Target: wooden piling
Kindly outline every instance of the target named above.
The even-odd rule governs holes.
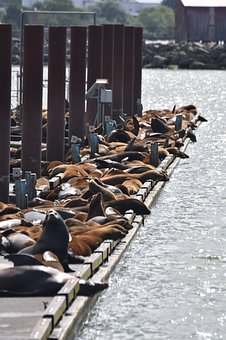
[[[24,45],[23,76],[23,92],[22,125],[22,169],[23,173],[26,171],[31,171],[37,174],[37,177],[40,177],[41,167],[41,140],[42,106],[43,67],[43,39],[44,27],[40,25],[24,25]]]
[[[11,48],[12,30],[12,26],[7,24],[1,24],[0,27],[0,86],[0,118],[1,116],[0,125],[0,186],[0,201],[8,202],[9,196],[9,185],[10,177],[9,179],[10,167],[9,163],[10,157],[10,119],[11,97]]]
[[[64,143],[65,133],[65,83],[66,77],[65,73],[66,61],[66,27],[49,27],[49,42],[48,65],[48,112],[47,135],[47,160],[50,161],[55,160],[64,161],[65,147],[64,149],[65,141]]]

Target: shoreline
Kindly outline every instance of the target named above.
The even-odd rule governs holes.
[[[209,69],[218,70],[226,70],[226,45],[213,42],[208,43],[192,42],[177,43],[171,42],[168,43],[154,42],[143,44],[143,62],[142,67],[145,68],[188,69],[198,69],[205,70],[203,69],[211,70]]]

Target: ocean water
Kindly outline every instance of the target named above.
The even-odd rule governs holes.
[[[207,119],[196,131],[197,143],[190,143],[186,151],[189,155],[189,159],[181,160],[160,195],[155,205],[126,252],[110,278],[108,289],[103,292],[74,339],[89,340],[178,339],[197,339],[202,340],[217,339],[226,339],[226,150],[226,71],[143,70],[142,79],[142,101],[144,110],[153,108],[160,109],[191,104],[195,105],[199,113]]]

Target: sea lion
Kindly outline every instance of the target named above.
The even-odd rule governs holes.
[[[94,158],[94,162],[98,165],[96,166],[100,169],[107,168],[113,168],[117,169],[126,170],[127,168],[128,167],[123,164],[119,162],[114,161],[107,159],[103,160],[96,158],[95,160]]]
[[[135,194],[139,191],[142,186],[142,182],[141,181],[137,179],[131,179],[133,178],[129,179],[128,179],[123,182],[122,185],[126,187],[129,195],[131,195]]]
[[[16,213],[20,211],[20,208],[16,207],[16,205],[12,204],[7,204],[1,201],[0,202],[0,216],[8,214],[12,214]]]
[[[104,201],[112,200],[116,199],[116,197],[112,191],[107,188],[107,185],[104,184],[104,185],[99,181],[98,181],[94,178],[89,181],[89,190],[94,194],[96,194],[100,192]]]
[[[64,273],[54,268],[48,267],[42,264],[36,259],[30,255],[24,254],[16,254],[4,257],[8,260],[14,262],[14,267],[12,267],[0,270],[0,296],[10,297],[47,296],[55,296],[58,292],[68,280],[77,278],[72,274]],[[79,290],[78,295],[91,296],[99,292],[108,287],[108,283],[95,282],[79,279]]]
[[[139,180],[143,183],[144,183],[148,180],[159,181],[168,181],[169,179],[168,175],[164,172],[162,172],[155,170],[148,170],[143,173],[139,174],[132,174],[128,173],[115,175],[107,176],[102,178],[102,182],[106,183],[104,184],[109,184],[114,185],[121,184],[126,180],[130,178],[135,178]]]
[[[131,132],[119,129],[116,130],[112,130],[108,135],[106,139],[107,139],[107,142],[117,142],[117,141],[121,142],[125,142],[125,143],[129,141],[136,136]]]
[[[136,151],[124,151],[126,152],[121,152],[113,155],[111,156],[106,156],[99,159],[107,160],[105,159],[117,162],[121,162],[123,160],[131,161],[134,160],[139,160],[143,161],[145,159],[146,155],[145,156],[142,152]]]
[[[137,199],[133,198],[130,198],[126,199],[121,199],[110,201],[104,203],[105,207],[109,207],[109,206],[115,209],[124,216],[125,212],[129,210],[133,210],[134,212],[135,213],[139,215],[146,215],[150,214],[150,211],[145,204]]]
[[[85,221],[87,221],[92,218],[96,216],[106,216],[105,213],[103,205],[102,195],[100,192],[94,195],[93,195],[90,201],[88,212],[88,214]]]
[[[5,230],[7,231],[2,232],[2,235],[7,239],[7,243],[5,239],[3,244],[1,241],[0,244],[0,248],[3,248],[8,254],[15,253],[19,252],[20,251],[26,247],[34,245],[36,242],[34,239],[29,236],[22,233],[16,231],[12,229]]]
[[[34,245],[27,247],[20,251],[20,253],[33,255],[43,253],[46,251],[50,251],[54,253],[59,259],[65,271],[71,271],[68,265],[67,254],[69,239],[69,234],[68,229],[64,221],[58,213],[54,210],[49,210],[46,216],[42,233],[40,237]]]

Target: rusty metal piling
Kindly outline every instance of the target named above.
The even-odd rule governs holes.
[[[23,173],[26,171],[31,171],[37,174],[37,177],[40,177],[41,167],[41,136],[42,114],[42,97],[43,75],[43,39],[44,27],[40,25],[26,25],[24,28],[24,45],[23,76],[23,97],[22,120],[22,169]]]
[[[70,142],[73,135],[83,139],[85,134],[85,91],[86,69],[86,54],[87,32],[87,27],[80,27],[72,26],[71,29],[71,33],[70,68],[69,96],[69,111],[70,109],[69,118],[69,140]]]
[[[113,62],[113,86],[112,91],[113,101],[112,105],[113,107],[113,116],[114,118],[123,113],[123,88],[124,66],[124,26],[122,25],[114,25],[114,39]]]
[[[48,69],[48,111],[47,134],[47,160],[50,161],[55,160],[64,161],[64,157],[65,151],[64,147],[65,129],[65,82],[66,74],[65,70],[66,64],[66,27],[49,27],[49,46]]]
[[[0,123],[0,201],[8,202],[9,196],[9,183],[10,179],[9,176],[10,168],[9,164],[10,156],[10,124],[11,90],[11,48],[12,30],[12,26],[7,24],[1,24],[0,27],[0,80],[1,78],[0,87],[0,118],[1,116]]]

